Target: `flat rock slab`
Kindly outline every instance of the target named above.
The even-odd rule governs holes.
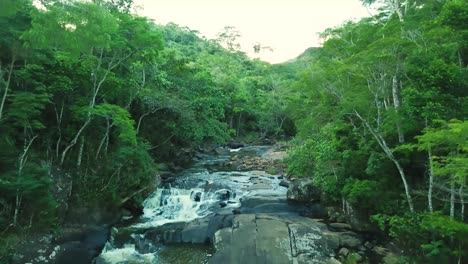
[[[209,262],[213,264],[221,263],[264,264],[286,264],[327,263],[333,250],[330,246],[327,236],[322,236],[323,229],[327,226],[305,218],[284,219],[278,216],[259,215],[251,214],[242,214],[234,217],[232,221],[232,227],[223,228],[215,233],[213,241],[216,252]]]
[[[256,241],[256,263],[261,264],[278,264],[289,263],[292,261],[291,248],[291,244],[288,227],[286,223],[278,220],[268,219],[257,219],[256,224],[257,224]]]

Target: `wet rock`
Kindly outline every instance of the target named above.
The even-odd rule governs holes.
[[[239,142],[231,141],[232,142],[228,142],[227,145],[228,147],[232,149],[236,149],[240,148],[245,147],[245,144]]]
[[[239,209],[235,209],[231,212],[233,212],[233,214],[241,214],[241,210]]]
[[[173,159],[174,164],[177,166],[187,167],[192,163],[195,153],[194,149],[188,148],[181,148],[175,153],[175,157]]]
[[[211,240],[208,234],[208,229],[210,220],[207,218],[203,218],[201,219],[197,219],[193,221],[188,223],[183,229],[181,232],[181,242],[188,243],[207,243]]]
[[[233,221],[234,215],[230,214],[228,215],[216,215],[210,218],[209,225],[208,223],[207,237],[209,237],[211,243],[212,241],[215,233],[219,230],[227,227],[231,227]]]
[[[231,191],[227,190],[222,190],[217,192],[218,199],[223,200],[228,200],[230,199],[232,194]]]
[[[53,256],[57,258],[55,263],[60,264],[91,263],[91,260],[99,254],[110,236],[110,229],[106,227],[95,226],[85,230],[77,230],[77,232],[72,232],[61,238],[57,242],[58,246],[55,247],[54,251],[50,253],[49,257]]]
[[[279,186],[285,187],[288,188],[289,186],[289,182],[283,179],[283,180],[280,181]]]
[[[194,199],[195,202],[200,202],[201,200],[202,193],[201,192],[197,192],[196,194],[195,192]]]
[[[214,149],[214,153],[218,155],[229,155],[229,153],[230,153],[228,149],[224,147],[218,147]]]
[[[227,206],[227,203],[225,202],[220,202],[219,204],[221,208],[223,208]]]
[[[95,252],[91,252],[87,249],[81,246],[81,243],[78,241],[72,241],[66,243],[62,245],[63,250],[57,255],[56,264],[75,264],[90,263],[95,256]]]

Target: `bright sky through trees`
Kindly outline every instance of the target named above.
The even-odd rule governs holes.
[[[258,42],[263,45],[273,47],[273,52],[265,51],[260,54],[261,59],[274,63],[286,61],[295,57],[311,46],[319,46],[320,42],[317,34],[327,28],[336,26],[349,19],[358,18],[369,15],[367,9],[361,5],[359,0],[253,0],[170,0],[137,0],[136,4],[144,8],[138,13],[153,19],[158,23],[163,24],[170,22],[196,30],[208,38],[214,38],[226,26],[233,26],[241,32],[242,36],[239,40],[243,50],[253,57],[259,57],[253,51],[253,45]]]

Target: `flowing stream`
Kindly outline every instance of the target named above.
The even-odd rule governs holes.
[[[286,206],[286,188],[279,185],[282,177],[278,175],[271,175],[262,171],[239,171],[227,170],[220,165],[228,160],[229,156],[214,157],[206,156],[192,167],[182,172],[178,175],[173,183],[158,189],[144,201],[144,213],[137,221],[127,221],[113,229],[111,240],[107,242],[103,251],[95,262],[99,264],[108,263],[163,263],[167,264],[186,263],[208,263],[213,251],[209,241],[197,232],[196,223],[201,219],[207,220],[216,215],[229,216],[239,210],[247,197],[269,197],[277,203],[282,204],[281,209]],[[266,148],[255,148],[257,156],[261,154]],[[194,222],[195,228],[186,228]],[[242,155],[242,151],[236,154]],[[268,210],[268,206],[263,210]]]

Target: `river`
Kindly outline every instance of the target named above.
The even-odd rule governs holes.
[[[121,263],[161,263],[165,264],[238,263],[337,263],[333,257],[338,247],[354,244],[363,242],[351,235],[339,236],[329,230],[327,226],[318,219],[324,215],[320,206],[289,204],[286,198],[287,189],[282,175],[270,174],[261,170],[239,170],[230,166],[224,166],[234,157],[242,157],[246,160],[258,158],[270,159],[272,146],[255,146],[233,150],[226,155],[203,155],[192,167],[177,174],[171,182],[158,189],[144,201],[144,214],[137,219],[126,219],[112,229],[112,237],[106,244],[102,252],[96,259],[96,264]]]

